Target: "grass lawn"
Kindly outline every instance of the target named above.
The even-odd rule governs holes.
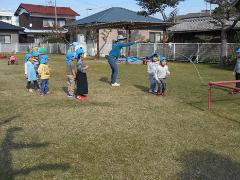
[[[109,86],[108,79],[110,72],[108,64],[102,61],[87,61],[90,67],[88,75],[89,85],[89,100],[82,102],[67,98],[65,93],[66,85],[65,65],[64,56],[50,55],[51,59],[52,76],[50,80],[50,89],[53,94],[45,97],[40,97],[38,93],[30,94],[26,92],[22,60],[16,65],[7,66],[7,61],[0,60],[0,180],[27,179],[66,179],[73,180],[78,179],[129,180],[134,179],[138,180],[145,179],[149,180],[163,179],[169,180],[173,179],[190,180],[236,180],[240,178],[240,95],[233,96],[224,91],[218,90],[213,90],[213,113],[208,113],[207,108],[207,81],[212,81],[233,79],[232,71],[220,69],[215,65],[197,65],[206,84],[201,84],[194,68],[191,64],[170,63],[171,76],[168,80],[168,92],[166,97],[158,97],[145,93],[148,83],[145,65],[120,65],[120,88],[113,88]],[[17,59],[23,59],[23,55],[19,55]]]

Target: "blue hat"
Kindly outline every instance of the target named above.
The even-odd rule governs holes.
[[[42,55],[41,57],[40,64],[45,64],[47,62],[48,58],[48,56],[46,55]]]
[[[71,52],[68,52],[66,55],[66,63],[68,64],[72,61],[72,57],[75,57],[75,53]]]
[[[76,52],[75,58],[78,59],[79,54],[84,54],[85,52],[84,48],[81,47],[77,49]]]
[[[236,53],[240,53],[240,48],[237,48]]]
[[[31,59],[32,55],[29,53],[27,53],[24,58],[25,60],[26,63],[30,57]]]
[[[160,62],[167,60],[166,59],[166,57],[164,56],[160,56]]]
[[[33,56],[36,57],[40,56],[39,55],[39,52],[33,52]]]

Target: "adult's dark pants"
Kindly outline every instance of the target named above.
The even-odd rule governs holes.
[[[111,83],[113,84],[117,82],[118,74],[118,68],[117,61],[116,57],[108,57],[108,62],[110,66],[112,71],[111,78]]]
[[[240,73],[236,73],[236,80],[240,80]],[[240,83],[236,83],[236,87],[239,88],[240,88]]]

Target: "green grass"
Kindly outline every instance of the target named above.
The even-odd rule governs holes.
[[[38,93],[28,94],[25,88],[26,83],[24,77],[22,55],[18,55],[21,64],[8,66],[6,61],[0,60],[0,180],[19,179],[115,179],[120,180],[135,179],[139,180],[144,179],[202,179],[231,180],[240,179],[240,116],[239,112],[240,96],[231,96],[226,91],[214,90],[213,95],[213,113],[208,113],[207,108],[207,81],[213,81],[234,79],[230,70],[218,69],[216,65],[197,65],[206,84],[201,84],[196,72],[191,64],[170,63],[171,76],[168,80],[168,95],[163,98],[150,95],[145,92],[148,85],[145,65],[120,65],[120,81],[122,86],[118,88],[109,87],[108,80],[110,74],[109,65],[102,61],[87,61],[90,66],[88,75],[89,85],[89,100],[81,102],[67,98],[64,91],[66,87],[65,64],[63,56],[51,56],[52,76],[50,80],[50,88],[53,94],[45,97],[40,97]]]

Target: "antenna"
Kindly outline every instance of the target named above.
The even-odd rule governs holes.
[[[45,0],[46,5],[49,6],[53,6],[54,4],[52,0]]]

